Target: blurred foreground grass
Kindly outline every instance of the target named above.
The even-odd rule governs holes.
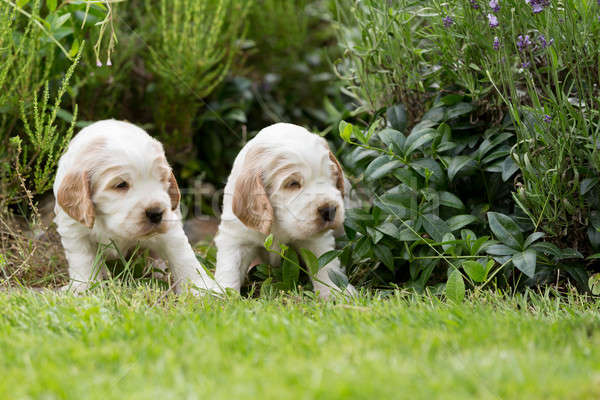
[[[170,297],[154,287],[140,286],[136,288],[102,287],[81,298],[55,292],[0,291],[0,398],[136,399],[141,398],[229,399],[254,398],[292,399],[333,398],[489,399],[502,398],[579,399],[600,398],[600,316],[596,302],[575,297],[558,299],[548,295],[525,294],[509,297],[487,292],[460,305],[446,304],[433,297],[417,297],[399,292],[386,299],[365,295],[351,304],[316,301],[307,295],[255,299],[231,298],[226,300]]]

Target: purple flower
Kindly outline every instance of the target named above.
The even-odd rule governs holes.
[[[540,43],[542,49],[552,45],[554,41],[554,39],[550,39],[550,41],[548,42],[545,37],[544,35],[540,35],[538,39]]]
[[[449,16],[447,16],[442,19],[443,23],[446,28],[450,27],[454,22],[453,18]]]
[[[480,7],[476,0],[470,0],[470,3],[473,9],[479,9]],[[599,1],[600,1],[600,0],[597,0]]]
[[[489,7],[495,12],[501,11],[500,10],[500,6],[498,1],[496,0],[490,0],[489,3]]]
[[[535,14],[542,12],[545,8],[546,7],[550,5],[550,0],[526,0],[526,3],[530,5],[532,9],[532,12]]]
[[[489,22],[489,26],[492,28],[494,28],[498,26],[499,24],[498,20],[496,16],[492,14],[487,14],[487,17]]]
[[[493,43],[493,47],[495,50],[499,50],[500,44],[499,38],[497,37],[498,36],[494,37]]]
[[[544,122],[549,123],[552,121],[552,117],[551,116],[546,114],[544,117]]]
[[[102,67],[102,64],[100,60],[97,60],[96,65],[98,67]]]
[[[530,63],[529,61],[526,61],[522,63],[521,66],[524,70],[525,69],[529,68],[531,64]]]
[[[529,35],[519,35],[517,38],[517,44],[518,50],[522,52],[523,51],[527,49],[532,43],[530,39]]]

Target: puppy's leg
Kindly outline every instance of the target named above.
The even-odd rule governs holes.
[[[181,224],[180,223],[161,236],[161,242],[157,251],[168,263],[172,273],[176,292],[181,293],[186,285],[193,285],[192,289],[195,294],[199,293],[194,289],[207,290],[211,290],[215,289],[215,283],[208,275],[196,257]]]
[[[349,296],[355,296],[358,292],[349,282],[344,289],[338,287],[330,277],[338,273],[341,277],[346,278],[346,274],[342,271],[339,260],[337,258],[319,270],[315,277],[311,277],[315,293],[318,293],[321,298],[328,298],[332,291],[337,291]],[[335,239],[332,232],[328,231],[323,235],[318,237],[296,243],[296,247],[301,248],[305,248],[309,250],[317,257],[335,248]]]
[[[160,258],[160,256],[153,251],[150,251],[149,257],[150,263],[149,268],[150,266],[151,276],[152,278],[164,281],[167,281],[168,275],[168,267],[164,260]]]
[[[102,265],[95,265],[95,256],[97,251],[97,247],[86,239],[69,237],[62,236],[61,239],[69,267],[69,271],[70,283],[62,288],[77,293],[83,292],[89,288],[93,282],[97,281],[103,276]]]
[[[217,237],[215,241],[217,246],[217,265],[215,275],[216,283],[222,291],[227,288],[231,288],[239,292],[242,284],[246,278],[248,268],[253,259],[257,256],[258,252],[256,251],[255,247],[246,245],[240,245],[239,243],[230,241],[225,238]]]

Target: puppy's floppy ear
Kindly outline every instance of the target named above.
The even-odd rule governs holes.
[[[260,172],[256,169],[245,169],[243,173],[237,178],[234,189],[232,205],[233,212],[245,226],[267,235],[270,233],[273,217],[273,210],[264,186]]]
[[[336,175],[336,185],[337,189],[341,192],[343,198],[344,196],[344,175],[341,166],[339,162],[335,156],[330,150],[329,152],[329,157],[330,159],[334,164],[336,168],[335,177]]]
[[[180,199],[180,191],[175,177],[171,169],[169,179],[169,187],[168,192],[170,197],[171,205],[172,210],[176,210],[179,205]]]
[[[95,219],[95,213],[93,204],[91,198],[92,195],[89,176],[87,171],[82,172],[73,172],[66,175],[62,181],[57,194],[57,201],[60,206],[69,216],[91,229],[93,227]]]

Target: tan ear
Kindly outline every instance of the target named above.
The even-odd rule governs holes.
[[[267,235],[270,233],[273,217],[273,210],[259,172],[255,170],[247,170],[239,176],[235,184],[233,196],[233,204],[232,206],[234,214],[248,227]]]
[[[176,210],[179,205],[180,199],[180,191],[175,177],[172,171],[170,172],[169,183],[169,187],[168,191],[170,198],[172,209],[172,210]]]
[[[91,229],[94,225],[95,217],[94,207],[91,198],[91,190],[89,177],[87,172],[75,172],[66,175],[61,184],[58,190],[57,197],[57,201],[60,206],[69,216]]]
[[[340,191],[342,195],[343,198],[344,196],[344,176],[342,168],[339,162],[335,156],[330,150],[329,152],[329,157],[331,161],[335,164],[337,172],[336,173],[336,186]]]

